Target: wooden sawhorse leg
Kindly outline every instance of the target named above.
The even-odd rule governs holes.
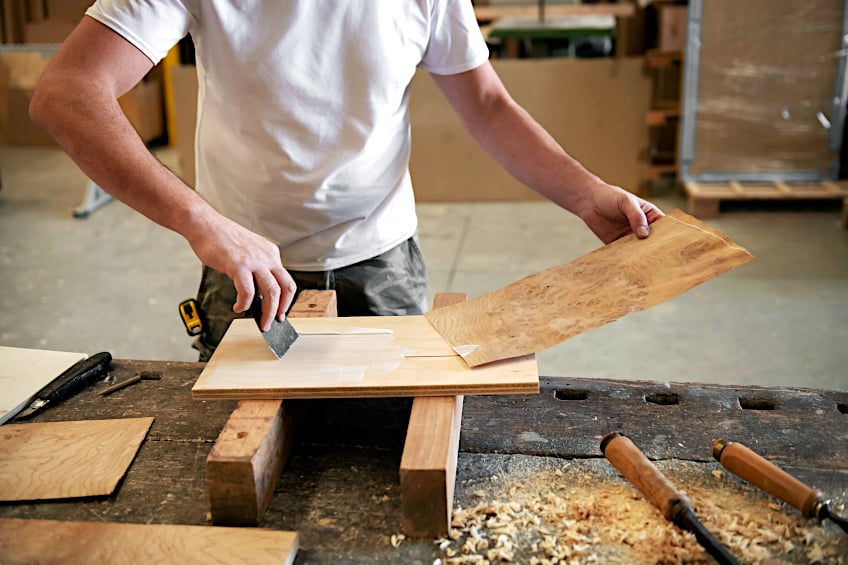
[[[257,525],[266,510],[292,446],[297,422],[300,418],[299,409],[304,405],[280,400],[243,400],[227,421],[206,461],[207,479],[212,521],[221,524]],[[335,291],[303,290],[289,313],[289,317],[335,317],[337,312]]]
[[[450,526],[461,425],[463,396],[443,396],[439,397],[418,397],[414,398],[400,469],[400,488],[402,520],[402,532],[411,537],[438,537],[448,533]],[[461,293],[440,293],[435,296],[434,309],[466,300],[466,295]]]

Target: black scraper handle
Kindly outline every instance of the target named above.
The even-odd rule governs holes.
[[[35,400],[17,418],[22,419],[31,417],[47,406],[56,404],[72,396],[86,386],[91,384],[101,375],[107,371],[112,360],[111,354],[107,352],[100,352],[76,363],[61,374],[47,386],[39,392]]]

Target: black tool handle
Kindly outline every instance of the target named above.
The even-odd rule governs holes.
[[[801,511],[804,517],[824,518],[817,514],[825,500],[821,492],[806,485],[742,444],[737,442],[728,442],[720,439],[713,442],[713,457],[727,470]]]
[[[674,517],[673,512],[677,502],[687,507],[691,507],[689,500],[673,486],[670,482],[633,443],[630,439],[617,432],[613,432],[604,436],[601,445],[601,450],[605,457],[657,508],[661,511],[666,519],[672,521]]]
[[[100,352],[76,363],[61,374],[38,394],[38,400],[43,401],[44,406],[56,404],[68,398],[86,386],[92,383],[109,368],[112,358],[111,354],[107,352]],[[19,417],[28,418],[39,411],[35,410],[26,412]]]

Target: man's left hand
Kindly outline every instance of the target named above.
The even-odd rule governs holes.
[[[653,204],[626,191],[622,188],[610,185],[603,185],[590,191],[581,209],[578,214],[595,235],[606,244],[630,233],[634,233],[638,238],[645,238],[649,236],[650,230],[649,225],[665,214]]]

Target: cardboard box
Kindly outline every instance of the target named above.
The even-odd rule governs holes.
[[[56,144],[52,137],[44,130],[30,120],[28,112],[29,103],[39,77],[48,62],[48,58],[35,51],[12,51],[8,52],[0,52],[0,143],[15,145],[43,145],[50,146]]]
[[[36,84],[49,59],[37,51],[9,51],[0,53],[0,143],[12,145],[55,145],[53,138],[44,130],[30,120],[28,109]],[[130,91],[119,99],[119,103],[133,126],[146,143],[164,134],[164,108],[162,78],[161,70],[155,69]]]
[[[48,18],[68,21],[76,23],[80,21],[88,7],[93,4],[93,0],[46,0],[46,14]]]
[[[180,177],[190,186],[194,187],[196,179],[195,160],[195,139],[198,83],[196,67],[192,65],[176,65],[169,68],[172,83],[173,103],[176,131],[168,133],[175,137],[178,150],[178,160],[180,171]]]
[[[76,24],[70,21],[50,19],[40,21],[27,23],[24,27],[24,37],[26,43],[61,43],[67,38],[76,26]]]
[[[164,107],[163,84],[161,73],[158,66],[132,89],[117,100],[119,104],[130,122],[143,141],[149,142],[163,135],[164,131]]]
[[[649,146],[649,130],[644,124],[644,117],[650,105],[651,82],[642,57],[588,59],[559,58],[539,59],[498,59],[491,62],[512,95],[568,152],[605,181],[636,192],[640,184]],[[411,100],[412,152],[410,167],[416,198],[419,202],[450,201],[515,201],[541,199],[539,195],[513,178],[470,137],[427,73],[418,73],[413,79]]]

